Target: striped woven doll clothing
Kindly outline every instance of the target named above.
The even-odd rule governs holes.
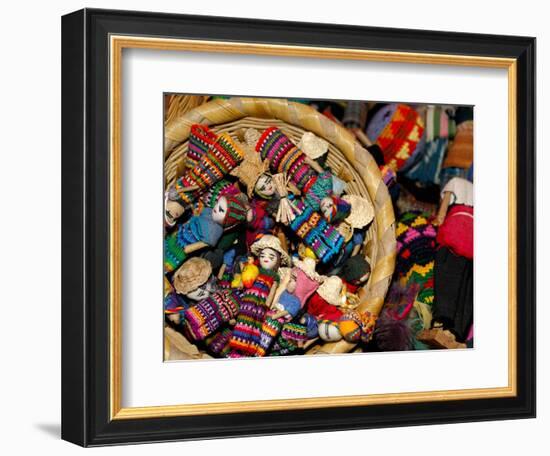
[[[185,316],[186,324],[191,334],[195,340],[202,340],[216,332],[222,325],[228,322],[236,316],[240,308],[240,299],[239,292],[234,290],[224,290],[224,291],[216,293],[210,297],[203,300],[185,311]]]
[[[285,173],[290,180],[297,188],[301,190],[305,188],[309,181],[317,176],[316,172],[306,162],[307,156],[297,147],[292,142],[281,130],[276,127],[270,127],[265,130],[260,137],[256,145],[256,151],[260,153],[263,160],[268,159],[271,173]]]
[[[283,327],[280,334],[275,343],[271,352],[271,356],[281,356],[293,354],[300,349],[303,344],[307,341],[307,326],[296,323],[286,323]]]
[[[293,203],[300,212],[291,223],[290,227],[295,234],[304,241],[304,243],[310,247],[321,262],[326,263],[338,254],[344,243],[344,239],[334,226],[330,225],[329,223],[310,207],[298,200]]]
[[[240,309],[229,345],[231,350],[227,356],[231,357],[254,356],[260,356],[261,351],[260,347],[262,326],[264,322],[267,310],[266,304],[270,291],[278,277],[276,272],[260,268],[260,272],[251,287],[243,292]]]
[[[196,165],[183,176],[176,180],[174,187],[179,201],[185,206],[192,205],[200,195],[200,194],[220,180],[239,164],[244,159],[244,154],[240,148],[226,132],[217,138],[216,142],[210,145],[208,152],[201,157]],[[191,187],[196,187],[196,189],[190,191],[185,189]]]

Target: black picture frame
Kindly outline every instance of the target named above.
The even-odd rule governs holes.
[[[160,441],[342,430],[535,417],[535,54],[535,38],[474,34],[199,16],[87,9],[65,15],[62,20],[62,438],[81,446],[91,446]],[[253,412],[160,418],[110,420],[109,271],[109,36],[113,34],[309,46],[512,58],[517,60],[517,220],[522,220],[517,225],[517,393],[515,397],[359,406],[265,412]]]

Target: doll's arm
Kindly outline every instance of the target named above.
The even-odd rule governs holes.
[[[315,170],[318,174],[321,174],[326,171],[314,160],[306,156],[305,162]]]
[[[286,310],[281,310],[269,316],[273,319],[278,319],[282,317],[284,317],[289,314],[288,313]]]
[[[451,192],[444,192],[444,196],[441,203],[438,213],[435,220],[434,221],[434,225],[438,226],[442,224],[446,216],[447,212],[451,199]]]
[[[199,241],[185,246],[184,251],[186,254],[190,254],[201,249],[210,246],[206,243],[201,241]]]
[[[270,309],[272,302],[273,304],[274,298],[278,288],[278,283],[276,286],[274,283],[274,286],[272,286],[269,294],[266,301],[266,307]]]

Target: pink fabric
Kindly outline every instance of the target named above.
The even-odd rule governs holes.
[[[449,210],[443,223],[439,228],[436,240],[440,245],[448,247],[454,253],[469,259],[473,259],[473,207],[464,205],[454,205]]]
[[[316,291],[320,284],[316,281],[307,276],[304,271],[299,268],[294,268],[296,275],[296,289],[293,294],[299,299],[302,309],[305,303],[310,296]]]

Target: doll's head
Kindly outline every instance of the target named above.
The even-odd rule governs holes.
[[[263,173],[258,177],[254,187],[254,192],[259,196],[264,199],[268,199],[272,198],[275,194],[275,188],[271,174]]]
[[[275,250],[271,248],[265,248],[260,251],[259,256],[259,262],[261,267],[268,270],[274,270],[278,269],[281,261],[281,257],[280,253]]]
[[[212,291],[212,285],[208,282],[212,272],[212,265],[208,260],[198,257],[193,257],[188,260],[179,267],[174,274],[172,280],[174,288],[177,293],[181,294],[194,301],[199,301],[208,297]]]
[[[182,216],[186,209],[180,203],[171,200],[167,198],[165,201],[165,220],[168,226],[172,226],[175,224],[177,219]]]
[[[239,194],[235,195],[226,195],[219,198],[212,210],[212,217],[213,221],[226,227],[234,226],[246,220],[248,209],[248,200],[244,194]]]
[[[362,285],[367,282],[370,276],[371,270],[370,264],[368,262],[362,255],[356,255],[349,258],[344,264],[342,270],[342,277],[345,281],[354,285],[358,286]]]
[[[211,282],[208,281],[204,284],[187,293],[186,296],[189,299],[195,301],[201,301],[211,296],[213,289]]]
[[[258,257],[261,267],[270,270],[276,270],[281,265],[285,266],[290,264],[290,259],[287,253],[283,248],[280,241],[276,236],[270,235],[264,235],[252,244],[251,249],[252,253]]]

